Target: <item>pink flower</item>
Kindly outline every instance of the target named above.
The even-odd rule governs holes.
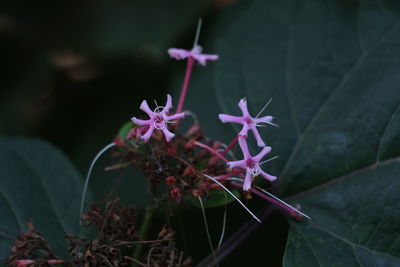
[[[249,113],[247,105],[247,101],[244,98],[240,100],[238,105],[242,112],[242,117],[223,114],[219,114],[219,119],[224,123],[234,123],[243,124],[243,127],[239,134],[240,135],[247,137],[247,132],[252,129],[253,134],[256,139],[258,147],[262,147],[266,145],[265,144],[260,135],[258,131],[257,126],[261,123],[265,123],[275,125],[270,121],[274,120],[272,116],[266,116],[259,118],[253,118]]]
[[[32,260],[18,260],[13,264],[17,267],[25,267],[29,266],[35,262]],[[54,265],[63,263],[63,261],[61,260],[53,259],[49,259],[51,260],[47,260],[47,263],[51,265]]]
[[[150,119],[146,120],[137,119],[136,117],[132,117],[132,121],[136,124],[143,126],[148,126],[147,132],[140,137],[144,142],[148,142],[153,133],[155,129],[161,130],[166,139],[168,143],[175,135],[167,129],[167,124],[175,120],[181,119],[185,117],[184,112],[171,115],[168,115],[169,110],[172,108],[172,98],[168,93],[167,98],[167,102],[165,106],[157,106],[153,112],[148,105],[146,99],[141,103],[140,108],[142,111],[146,112]]]
[[[19,260],[15,261],[14,265],[17,267],[25,267],[30,265],[34,262],[31,260]]]
[[[271,150],[271,147],[265,146],[260,153],[253,157],[250,153],[248,147],[245,136],[239,136],[238,141],[244,156],[243,160],[236,161],[232,161],[227,163],[230,168],[240,167],[246,170],[245,183],[244,181],[243,190],[248,191],[251,187],[252,181],[255,176],[262,175],[266,179],[272,182],[272,181],[276,180],[277,177],[268,174],[263,171],[260,166],[260,162],[264,156],[268,154]]]
[[[206,67],[206,61],[210,60],[214,61],[218,60],[219,56],[218,55],[208,54],[202,54],[202,47],[198,45],[195,45],[190,51],[188,50],[183,49],[173,48],[168,49],[169,56],[175,59],[180,60],[185,59],[191,57],[201,65]]]

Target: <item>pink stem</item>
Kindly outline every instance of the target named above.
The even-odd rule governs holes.
[[[212,177],[217,180],[221,180],[235,176],[241,173],[237,172],[233,172],[231,173],[230,173],[223,175]]]
[[[258,190],[253,188],[251,188],[250,191],[260,197],[278,206],[283,210],[289,214],[291,216],[296,216],[297,214],[295,211],[284,205],[278,201],[272,198]]]
[[[233,146],[237,143],[238,139],[238,134],[225,149],[221,154],[224,155],[231,149],[232,149]]]
[[[187,60],[187,65],[184,80],[181,91],[178,106],[176,112],[177,113],[183,112],[182,111],[186,96],[190,79],[191,77],[192,71],[194,64],[195,60],[193,57],[189,56]]]
[[[17,260],[16,262],[15,260],[15,265],[18,267],[30,266],[30,265],[35,262],[32,260]],[[47,260],[47,263],[51,265],[54,265],[63,263],[64,261],[56,259],[49,259],[51,260]]]
[[[199,147],[203,148],[207,150],[216,156],[220,159],[224,161],[224,162],[228,162],[228,160],[216,150],[213,148],[205,144],[201,143],[197,141],[195,141],[194,144]]]
[[[253,188],[252,187],[249,191],[268,201],[273,203],[278,206],[290,215],[291,217],[295,217],[297,214],[296,212],[285,205],[284,205],[278,201],[272,198],[258,190]],[[244,180],[245,178],[245,176],[243,174],[239,173],[239,177],[240,175]],[[232,183],[235,184],[237,183]],[[242,186],[237,186],[240,187]]]

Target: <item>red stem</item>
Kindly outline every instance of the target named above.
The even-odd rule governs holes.
[[[294,217],[298,214],[292,209],[291,209],[285,205],[284,205],[278,201],[272,198],[260,191],[254,188],[251,188],[250,191],[260,197],[278,206],[283,210],[288,213],[291,217]]]
[[[226,158],[213,148],[205,144],[201,143],[197,141],[195,141],[194,144],[199,147],[203,148],[207,150],[216,156],[220,159],[224,161],[224,162],[228,162],[228,160]]]
[[[231,149],[232,149],[233,146],[237,143],[238,139],[238,134],[225,149],[221,154],[224,155]]]
[[[273,203],[278,206],[286,212],[292,217],[295,217],[297,214],[294,210],[290,208],[276,200],[272,198],[260,191],[254,188],[251,188],[249,191],[266,200]],[[243,174],[239,173],[239,177],[240,175],[244,180],[245,178],[245,176]],[[236,185],[236,183],[232,183],[239,187],[243,187],[240,185]]]
[[[176,112],[177,113],[183,112],[182,111],[186,96],[190,79],[191,77],[192,71],[194,64],[195,60],[194,58],[189,56],[187,60],[187,65],[184,80],[181,91],[178,106]]]
[[[241,175],[240,174],[239,172],[234,172],[230,173],[224,175],[212,177],[217,180],[221,180],[232,177],[237,175]]]

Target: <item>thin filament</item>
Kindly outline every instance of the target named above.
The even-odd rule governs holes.
[[[272,100],[272,97],[264,106],[261,110],[257,115],[255,118],[258,118],[269,104]]]
[[[115,146],[115,143],[111,143],[107,145],[102,149],[100,150],[91,163],[91,164],[88,171],[85,182],[81,199],[80,214],[80,216],[82,216],[84,207],[84,203],[86,195],[90,177],[92,171],[95,163],[99,159],[102,154],[112,147]],[[81,224],[82,224],[81,220],[80,223]]]
[[[222,184],[210,176],[205,174],[201,174],[219,185],[234,198],[238,201],[241,206],[255,219],[260,223],[261,223],[261,220],[245,206],[237,197]]]
[[[227,211],[227,196],[225,191],[224,190],[224,195],[225,199],[224,208],[223,223],[220,239],[218,243],[217,249],[219,249],[223,241],[225,233],[226,227]]]
[[[256,189],[260,190],[262,192],[280,203],[289,208],[297,213],[298,213],[310,220],[312,219],[307,215],[295,208],[290,205],[272,194],[265,190],[257,186],[256,185]],[[238,178],[234,177],[230,177],[232,178],[228,178],[227,180],[238,181],[242,183],[244,182],[243,179]]]
[[[280,156],[275,156],[271,158],[264,161],[259,164],[261,166],[263,164],[273,160],[279,157]]]
[[[265,190],[257,186],[256,187],[256,188],[272,198],[296,212],[310,220],[312,219],[307,215],[290,205],[277,197]]]
[[[199,18],[197,26],[196,33],[194,41],[193,48],[195,48],[198,44],[198,42],[201,30],[202,22],[202,18]]]
[[[198,197],[198,198],[201,208],[204,222],[207,236],[211,251],[212,254],[216,265],[218,266],[218,264],[216,260],[215,250],[214,250],[210,234],[207,221],[205,210],[203,204],[201,197]]]

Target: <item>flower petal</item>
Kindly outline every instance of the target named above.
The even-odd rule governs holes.
[[[171,132],[165,127],[166,128],[161,129],[165,137],[167,142],[168,142],[176,135]]]
[[[166,121],[171,121],[179,119],[183,119],[185,117],[185,113],[183,112],[179,113],[178,113],[171,115],[165,115],[164,118]]]
[[[271,120],[275,119],[271,116],[265,116],[263,117],[254,119],[256,124],[261,123],[269,123],[273,121]]]
[[[244,158],[243,160],[235,161],[227,162],[227,165],[231,168],[240,167],[244,169],[246,169],[247,168],[246,161]]]
[[[247,134],[250,129],[249,125],[246,123],[244,124],[243,125],[243,126],[240,132],[239,131],[239,135],[243,136],[247,138]]]
[[[244,156],[244,160],[248,160],[246,159],[251,158],[251,156],[248,148],[247,141],[245,136],[239,135],[238,138],[239,145],[241,149]]]
[[[144,135],[141,136],[141,139],[146,143],[148,142],[153,133],[155,128],[153,124],[151,124],[150,123],[149,128]]]
[[[265,145],[265,144],[260,135],[257,128],[255,127],[257,126],[252,126],[251,129],[259,147],[264,147]]]
[[[209,59],[210,61],[214,61],[218,60],[219,56],[218,55],[206,54],[196,54],[194,53],[191,55],[200,65],[205,66],[206,66],[206,63]]]
[[[251,188],[252,178],[251,174],[249,170],[247,170],[245,180],[243,185],[243,189],[244,191],[248,191]]]
[[[151,120],[145,120],[137,119],[136,117],[132,117],[131,119],[135,124],[140,125],[146,125],[151,124]]]
[[[266,179],[272,182],[276,180],[278,178],[275,176],[271,176],[273,175],[268,174],[262,170],[260,168],[260,175],[261,175]]]
[[[167,94],[167,101],[162,112],[162,113],[166,114],[172,107],[172,99],[171,95]]]
[[[253,160],[258,163],[263,159],[263,157],[269,153],[270,153],[271,149],[272,148],[268,146],[264,146],[261,152],[257,154],[257,155],[253,157]]]
[[[247,103],[246,99],[244,98],[243,98],[239,101],[238,105],[242,112],[244,118],[245,117],[251,117],[248,110]]]
[[[171,57],[177,60],[185,59],[191,55],[191,52],[187,50],[174,48],[170,48],[169,50],[168,48],[168,52],[170,56]]]
[[[150,109],[148,104],[146,100],[143,100],[140,106],[140,109],[149,115],[150,118],[153,118],[153,114],[154,114],[152,110]]]
[[[218,116],[220,120],[224,123],[238,123],[242,124],[244,120],[243,119],[242,117],[234,116],[226,114],[219,114]]]

